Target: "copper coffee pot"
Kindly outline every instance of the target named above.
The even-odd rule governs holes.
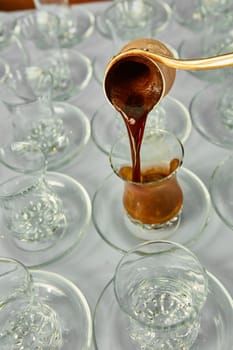
[[[106,68],[104,80],[104,90],[106,95],[109,100],[119,111],[122,110],[120,105],[124,96],[126,100],[132,92],[136,96],[143,96],[148,106],[148,111],[152,109],[170,90],[174,82],[177,69],[182,70],[207,70],[233,66],[233,53],[204,58],[188,59],[178,59],[174,58],[170,50],[164,44],[159,41],[152,39],[143,38],[134,40],[125,45],[117,55],[112,58]],[[120,95],[120,99],[115,98]]]

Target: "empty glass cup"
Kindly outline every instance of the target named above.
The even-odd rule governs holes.
[[[58,239],[62,237],[66,227],[66,215],[65,215],[62,201],[53,190],[47,182],[45,177],[46,163],[43,153],[33,143],[17,142],[0,148],[0,203],[3,220],[5,226],[8,230],[10,236],[16,245],[26,250],[37,250],[46,249],[55,243]]]
[[[163,228],[176,228],[179,223],[181,213],[183,205],[183,195],[182,190],[176,176],[176,174],[182,164],[183,156],[183,147],[179,140],[172,134],[167,131],[158,129],[146,129],[143,139],[140,151],[140,181],[132,181],[132,175],[133,171],[132,158],[128,135],[125,135],[116,141],[111,150],[110,157],[110,162],[115,174],[121,178],[124,184],[124,189],[122,195],[124,208],[129,221],[144,228],[149,230]]]
[[[204,30],[211,27],[215,31],[225,31],[229,29],[232,23],[233,11],[232,3],[228,0],[189,0],[188,2],[184,0],[177,0],[173,1],[172,8],[174,14],[174,18],[182,25],[196,31]],[[224,17],[224,21],[222,21],[223,15]]]
[[[192,252],[180,245],[167,241],[151,241],[137,246],[124,255],[120,261],[116,269],[114,279],[114,289],[116,298],[119,305],[128,320],[128,332],[129,336],[138,349],[149,350],[176,349],[189,350],[196,339],[200,328],[200,315],[208,294],[208,281],[206,272],[196,257]]]
[[[59,31],[58,36],[61,47],[72,47],[81,42],[92,34],[94,29],[95,17],[91,12],[84,8],[79,6],[78,8],[69,6],[69,0],[34,0],[35,7],[40,10],[44,10],[55,13],[59,17],[60,21]]]
[[[89,139],[90,133],[90,128],[89,121],[85,114],[79,109],[66,102],[58,102],[52,101],[53,79],[50,73],[40,67],[33,66],[9,71],[7,75],[2,68],[3,75],[0,79],[0,100],[4,103],[8,110],[1,114],[1,125],[11,124],[8,128],[7,134],[9,141],[3,143],[22,141],[34,142],[43,152],[48,162],[48,169],[55,169],[59,168],[73,159],[82,149],[86,144]]]
[[[59,42],[58,35],[60,28],[59,18],[54,14],[42,10],[28,13],[17,18],[13,23],[14,33],[21,41],[26,51],[29,58],[30,65],[38,66],[50,72],[53,78],[53,86],[52,97],[56,100],[64,100],[76,94],[85,88],[91,79],[92,73],[92,67],[89,59],[85,56],[75,50],[67,49],[61,49]]]
[[[0,330],[0,347],[2,350],[21,349],[40,350],[44,349],[59,350],[63,343],[61,327],[61,321],[55,311],[48,305],[34,294],[34,286],[31,274],[27,268],[19,262],[13,259],[7,258],[0,258]]]
[[[12,125],[12,141],[33,141],[42,150],[47,160],[49,160],[68,145],[69,141],[64,128],[63,120],[57,117],[53,108],[51,97],[53,86],[53,80],[51,74],[44,70],[38,67],[28,66],[29,67],[13,70],[7,75],[0,86],[0,99],[6,106],[8,110]]]

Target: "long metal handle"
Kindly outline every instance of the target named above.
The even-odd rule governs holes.
[[[160,54],[154,53],[144,49],[134,48],[136,49],[131,49],[127,51],[127,54],[132,51],[136,55],[141,55],[146,56],[167,66],[173,68],[183,70],[207,70],[220,68],[229,67],[233,66],[233,53],[222,54],[222,55],[203,58],[191,59],[179,59],[173,58]],[[120,54],[119,53],[118,58],[121,56],[125,56],[126,52],[124,52]]]

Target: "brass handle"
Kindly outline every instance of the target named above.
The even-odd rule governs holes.
[[[229,53],[211,57],[191,59],[178,59],[171,57],[158,53],[151,52],[146,49],[132,48],[127,51],[136,55],[141,55],[146,56],[169,67],[181,70],[205,70],[229,67],[233,66],[233,53]],[[117,58],[120,59],[121,55],[125,57],[125,52],[117,54]]]

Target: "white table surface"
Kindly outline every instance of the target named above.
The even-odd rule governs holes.
[[[56,272],[68,278],[76,284],[86,297],[92,312],[101,291],[114,274],[115,267],[122,255],[104,242],[99,236],[91,222],[87,231],[79,245],[68,255],[56,262],[48,265],[44,269]],[[233,266],[233,232],[222,222],[213,209],[209,223],[199,240],[192,248],[206,268],[218,278],[225,286],[233,297],[233,280],[232,276]],[[73,177],[84,186],[91,199],[97,188],[112,171],[109,164],[108,157],[100,151],[91,139],[88,144],[74,161],[60,171]],[[185,154],[184,159],[184,166],[194,172],[208,187],[211,175],[220,160],[224,159],[230,152],[212,144],[199,135],[193,127],[191,133],[184,145]],[[102,87],[93,77],[87,88],[76,97],[72,98],[69,102],[82,109],[90,120],[98,108],[102,105],[105,100]],[[169,96],[177,97],[188,108],[191,99],[205,84],[187,72],[179,71],[174,85]],[[108,42],[95,30],[93,34],[81,44],[77,45],[75,49],[86,54],[89,58],[93,59],[97,51],[109,44],[109,51],[112,43]],[[189,30],[182,28],[172,21],[164,32],[160,33],[157,38],[172,45],[177,48],[180,42],[192,34]],[[95,14],[104,9],[109,3],[94,3],[74,6],[84,6]],[[9,16],[13,15],[0,13],[0,15]]]

